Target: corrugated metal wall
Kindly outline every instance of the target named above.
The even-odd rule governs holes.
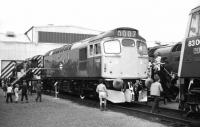
[[[82,34],[72,33],[68,33],[52,32],[47,32],[39,31],[38,34],[38,41],[39,43],[43,42],[54,43],[66,43],[71,44],[71,43],[79,41],[90,37],[95,36],[91,34]]]

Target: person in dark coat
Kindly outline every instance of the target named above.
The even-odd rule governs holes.
[[[28,87],[26,81],[27,80],[23,80],[23,83],[21,89],[21,95],[22,93],[21,98],[21,102],[23,102],[23,98],[25,97],[27,104],[28,102],[28,95],[27,97]]]
[[[36,86],[36,90],[37,96],[35,100],[36,100],[37,103],[38,100],[38,98],[41,103],[42,99],[42,86],[41,81],[38,80]]]
[[[7,93],[7,85],[8,84],[4,83],[4,81],[2,81],[2,87],[4,96],[6,99]]]

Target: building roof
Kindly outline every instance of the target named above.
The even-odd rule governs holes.
[[[26,35],[22,34],[15,34],[11,32],[7,32],[9,33],[0,33],[0,42],[17,42],[21,43],[19,42],[24,43],[30,43],[30,41]]]
[[[103,31],[96,30],[82,27],[76,26],[58,26],[54,25],[50,24],[52,25],[42,26],[33,26],[28,30],[24,33],[27,34],[33,29],[35,29],[37,31],[42,31],[57,32],[72,33],[88,34],[92,34],[97,35],[103,32]]]

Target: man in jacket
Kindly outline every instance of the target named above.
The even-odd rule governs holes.
[[[28,102],[28,97],[27,93],[28,91],[28,87],[26,81],[27,80],[23,80],[23,83],[21,89],[21,94],[22,92],[21,98],[21,102],[23,102],[23,98],[25,97],[27,104]]]

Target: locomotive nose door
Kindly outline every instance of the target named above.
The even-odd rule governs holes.
[[[138,77],[145,78],[147,77],[147,73],[148,63],[149,59],[148,61],[148,51],[147,46],[145,42],[141,41],[138,40],[137,43],[137,47],[138,59],[137,63],[138,69]]]

